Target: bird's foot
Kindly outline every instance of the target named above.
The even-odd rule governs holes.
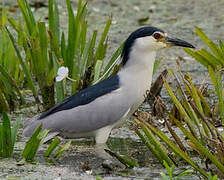
[[[105,144],[96,144],[94,148],[95,150],[96,155],[101,158],[103,159],[102,166],[104,168],[110,171],[112,171],[119,168],[125,168],[125,166],[119,161],[115,158],[108,154],[104,149],[108,149],[107,145]]]

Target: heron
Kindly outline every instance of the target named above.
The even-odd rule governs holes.
[[[115,75],[111,76],[96,84],[80,91],[69,97],[45,112],[27,124],[24,130],[24,136],[31,136],[37,127],[42,123],[42,128],[50,130],[50,132],[69,138],[73,138],[94,137],[96,144],[106,143],[112,129],[126,121],[138,108],[143,103],[146,92],[150,89],[152,78],[154,64],[157,52],[162,49],[174,46],[178,46],[190,48],[194,48],[194,46],[183,40],[170,36],[165,32],[159,28],[146,26],[148,27],[142,27],[131,33],[125,42],[121,56],[121,67],[119,72]]]

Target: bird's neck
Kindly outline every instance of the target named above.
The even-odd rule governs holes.
[[[133,95],[138,95],[142,96],[143,93],[150,89],[152,78],[153,68],[156,55],[156,52],[143,52],[137,51],[139,52],[134,52],[132,51],[130,55],[130,59],[128,61],[118,74],[119,75],[121,84],[125,87],[131,91],[132,91]]]

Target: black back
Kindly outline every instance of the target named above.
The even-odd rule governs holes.
[[[119,88],[119,79],[118,75],[114,75],[92,86],[82,90],[79,92],[67,98],[63,101],[47,111],[41,114],[39,118],[40,119],[44,118],[54,113],[59,111],[66,110],[77,107],[78,106],[87,104],[99,97],[111,92]]]
[[[124,47],[123,51],[121,55],[122,59],[122,63],[123,67],[125,65],[129,58],[129,53],[130,55],[131,48],[133,45],[136,39],[139,38],[147,36],[151,36],[154,32],[163,32],[164,34],[164,31],[155,27],[144,27],[137,29],[137,30],[130,34],[130,35],[126,41],[124,45]]]

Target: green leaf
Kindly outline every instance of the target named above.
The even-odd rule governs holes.
[[[0,88],[0,103],[2,110],[1,108],[0,112],[3,111],[8,111],[10,109],[8,104],[4,96],[4,94]]]
[[[224,60],[222,52],[220,48],[210,40],[200,28],[196,28],[195,30],[196,32],[206,44],[213,52],[216,56],[220,63],[224,66]]]
[[[140,125],[147,138],[147,142],[148,140],[152,146],[153,145],[154,146],[149,148],[156,150],[153,152],[157,155],[155,156],[160,158],[158,158],[162,164],[164,159],[169,165],[173,165],[173,162],[169,157],[167,153],[163,148],[164,148],[157,138],[153,135],[152,131],[143,123],[142,123],[136,118],[134,119],[137,124]]]
[[[63,31],[61,38],[61,55],[64,61],[66,61],[66,49],[65,36]]]
[[[186,170],[178,175],[175,179],[178,180],[185,176],[189,174],[192,174],[194,171],[191,169],[187,170]]]
[[[85,76],[85,73],[87,69],[88,69],[92,62],[93,50],[95,45],[97,33],[97,31],[95,30],[92,35],[91,39],[89,40],[85,46],[82,56],[82,60],[80,65],[81,71],[81,75],[82,77]]]
[[[0,25],[3,27],[7,25],[8,18],[7,15],[7,10],[4,4],[3,3],[2,9]]]
[[[76,35],[75,22],[76,24],[75,19],[73,11],[70,0],[66,0],[68,15],[68,43],[66,51],[66,59],[64,59],[65,61],[65,65],[68,67],[70,67],[69,71],[71,72],[69,73],[72,73],[73,63],[74,53],[75,53],[74,51]]]
[[[158,159],[161,164],[163,163],[163,159],[162,156],[160,156],[159,152],[155,150],[153,145],[150,143],[148,139],[146,139],[146,138],[137,128],[135,131],[137,135],[141,138],[142,142],[145,143],[145,144],[149,150],[151,152],[152,152],[153,155]]]
[[[196,145],[200,152],[204,154],[207,158],[211,160],[214,165],[222,172],[224,172],[224,165],[211,153],[210,152],[207,148],[202,145],[191,133],[192,132],[187,131],[182,125],[179,121],[174,119],[174,120],[176,124],[181,130],[190,140],[190,141]]]
[[[97,81],[98,80],[100,76],[101,68],[103,64],[101,60],[98,60],[96,63],[95,67],[94,68],[94,82],[93,83]]]
[[[133,168],[137,166],[137,163],[133,160],[129,158],[123,156],[113,152],[107,149],[104,149],[106,152],[117,159],[123,164],[127,167]]]
[[[160,177],[161,175],[162,180],[169,180],[169,178],[164,174],[166,173],[160,172]]]
[[[32,91],[37,102],[39,102],[39,100],[37,90],[35,86],[35,84],[33,80],[27,64],[26,63],[23,59],[18,48],[16,44],[16,42],[9,30],[5,27],[7,31],[13,45],[17,54],[19,60],[25,74],[28,82]]]
[[[60,36],[59,21],[59,12],[57,2],[56,0],[49,0],[48,7],[48,11],[49,15],[48,13],[49,21],[49,29],[53,32],[55,37],[56,37],[57,43],[59,43]]]
[[[170,180],[174,179],[173,178],[173,172],[170,168],[166,161],[164,160],[163,159],[163,164],[166,169],[168,174],[170,178]],[[172,165],[172,167],[176,167],[173,165]],[[174,168],[172,168],[172,169],[173,169]]]
[[[58,145],[60,142],[60,141],[58,137],[55,137],[51,144],[50,144],[48,148],[44,154],[44,157],[49,157],[53,151]]]
[[[28,0],[17,0],[19,7],[22,13],[23,17],[25,20],[26,24],[29,34],[30,35],[31,35],[35,32],[35,28],[36,24],[34,17],[27,1]]]
[[[107,64],[104,70],[102,78],[104,79],[108,77],[109,74],[116,64],[117,62],[118,59],[119,61],[119,56],[120,56],[123,50],[124,44],[123,42],[120,46],[115,52],[112,56],[108,63]]]
[[[222,88],[223,90],[222,83],[222,78],[221,73],[222,72],[218,71],[215,73],[209,65],[208,69],[210,76],[216,91],[219,101],[220,111],[220,115],[222,119],[223,124],[224,122],[224,103],[222,93]]]
[[[209,64],[209,62],[202,56],[198,53],[200,51],[196,50],[191,50],[188,48],[184,48],[185,52],[189,54],[193,57],[203,65],[206,67],[210,66],[208,65],[212,65],[213,64]]]
[[[86,69],[90,66],[92,65],[93,61],[94,48],[96,43],[96,39],[98,31],[96,30],[94,30],[93,33],[91,40],[90,46],[89,49],[88,58],[86,66]]]
[[[165,78],[163,78],[164,83],[169,95],[170,95],[171,98],[173,102],[179,111],[181,113],[184,118],[185,116],[185,118],[190,130],[194,136],[195,137],[197,137],[197,134],[194,127],[192,122],[189,116],[180,102],[179,102],[171,88]]]
[[[189,73],[185,76],[187,80],[190,84],[191,92],[190,92],[193,99],[201,115],[204,116],[204,111],[201,103],[201,99],[198,94],[198,90],[194,85],[191,78]],[[210,134],[208,128],[204,122],[202,122],[203,128],[203,129],[208,137],[210,137]]]
[[[7,114],[4,111],[2,114],[2,136],[1,134],[2,138],[1,140],[2,142],[2,157],[10,157],[13,151],[13,146],[11,132],[11,121]]]
[[[16,141],[16,138],[20,125],[22,121],[22,115],[20,115],[14,124],[12,130],[11,128],[12,141],[13,147]]]
[[[211,53],[205,49],[200,49],[202,50],[198,51],[199,54],[205,58],[210,65],[212,65],[212,67],[216,68],[220,63],[218,59]]]
[[[153,73],[154,75],[157,70],[161,62],[157,60],[155,60],[153,69]]]
[[[97,60],[102,60],[105,56],[105,46],[104,46],[107,35],[112,21],[112,19],[109,19],[106,24],[102,35],[96,51],[95,56],[95,62],[96,64]]]
[[[144,122],[145,125],[155,134],[164,142],[168,145],[171,150],[172,148],[172,151],[180,157],[182,158],[198,171],[205,177],[208,177],[208,175],[206,171],[204,169],[200,168],[200,166],[196,163],[184,152],[172,141],[160,130],[156,128],[155,128],[148,123]]]
[[[45,129],[41,132],[42,128],[42,124],[40,124],[36,129],[33,134],[29,139],[27,142],[22,154],[22,157],[25,158],[26,161],[32,161],[35,156],[37,151],[39,147],[42,143],[44,139],[45,138],[49,131]]]
[[[23,104],[24,103],[25,105],[25,100],[22,94],[21,93],[19,88],[17,84],[13,78],[14,77],[10,77],[12,76],[6,71],[4,67],[0,64],[0,71],[3,76],[7,79],[7,82],[11,84],[11,85],[15,90],[18,94]]]
[[[58,147],[55,153],[54,158],[59,159],[63,154],[70,146],[71,145],[71,141],[69,141],[62,146]]]
[[[39,22],[38,25],[39,34],[40,46],[39,44],[40,50],[40,57],[42,58],[38,59],[39,63],[37,64],[39,64],[38,68],[40,73],[42,77],[39,78],[42,80],[44,80],[46,76],[45,73],[47,70],[48,72],[47,64],[48,66],[48,58],[47,54],[48,50],[48,40],[46,31],[45,22]]]

